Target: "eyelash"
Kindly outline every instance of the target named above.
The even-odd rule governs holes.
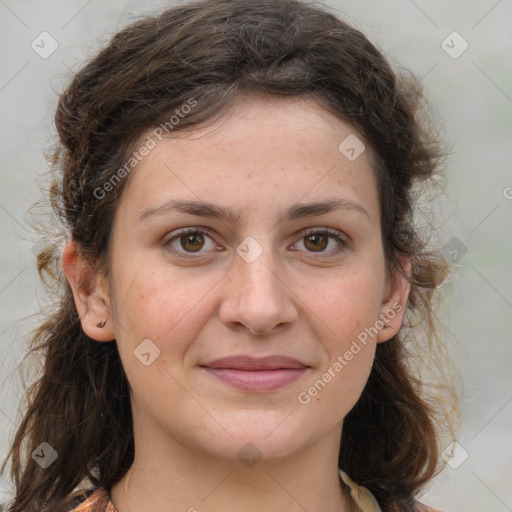
[[[205,227],[187,227],[179,230],[166,239],[163,243],[164,247],[175,255],[182,258],[189,259],[194,259],[205,254],[202,252],[193,253],[193,252],[185,253],[177,251],[171,247],[171,243],[183,236],[190,234],[198,234],[198,233],[206,235],[213,241],[211,234],[212,234],[212,230]],[[339,232],[328,228],[311,228],[301,233],[299,241],[310,235],[327,235],[331,238],[335,239],[339,246],[333,250],[325,253],[321,252],[307,251],[311,254],[316,254],[321,257],[327,255],[332,256],[333,254],[337,254],[347,249],[351,246],[348,240],[341,236]]]

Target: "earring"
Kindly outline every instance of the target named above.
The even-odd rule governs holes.
[[[97,324],[96,326],[99,328],[103,328],[105,326],[106,322],[106,320],[104,320],[104,321]]]

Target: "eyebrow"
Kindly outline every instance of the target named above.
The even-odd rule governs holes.
[[[166,214],[173,211],[194,215],[202,217],[215,218],[232,223],[236,223],[240,219],[240,214],[228,208],[222,207],[208,202],[200,201],[171,200],[162,204],[143,210],[138,217],[138,222],[147,220],[152,217]],[[337,198],[324,201],[293,205],[286,211],[284,216],[286,221],[291,221],[310,216],[317,216],[341,209],[358,213],[364,216],[369,220],[369,214],[362,206],[346,198]]]

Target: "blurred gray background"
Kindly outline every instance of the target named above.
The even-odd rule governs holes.
[[[423,501],[448,511],[512,511],[512,380],[510,367],[512,360],[512,225],[512,23],[512,0],[473,0],[469,1],[423,0],[325,1],[339,11],[340,15],[364,31],[399,67],[407,67],[421,79],[433,109],[442,120],[453,151],[449,163],[448,191],[439,199],[439,210],[450,212],[440,235],[453,262],[455,272],[447,299],[448,326],[456,338],[451,344],[454,359],[463,379],[462,427],[450,463],[423,497]],[[33,316],[44,303],[44,294],[38,279],[32,249],[38,238],[27,223],[26,211],[40,195],[36,183],[37,176],[48,167],[43,155],[50,149],[53,139],[53,116],[57,98],[72,72],[116,31],[139,16],[169,5],[170,1],[82,0],[0,0],[0,106],[1,118],[0,197],[0,352],[0,456],[3,461],[18,417],[17,408],[22,389],[16,366],[23,357],[27,332],[37,324]],[[11,483],[6,478],[0,479],[0,502],[10,495]]]

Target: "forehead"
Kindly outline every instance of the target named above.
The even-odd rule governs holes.
[[[265,203],[264,199],[279,192],[279,202],[294,203],[306,196],[311,200],[339,192],[366,205],[367,210],[375,209],[378,202],[371,151],[353,127],[327,111],[315,100],[304,98],[271,98],[260,96],[239,98],[226,114],[212,124],[183,132],[178,131],[158,142],[154,148],[132,171],[122,201],[125,208],[140,210],[168,200],[173,197],[228,203],[241,202]]]

